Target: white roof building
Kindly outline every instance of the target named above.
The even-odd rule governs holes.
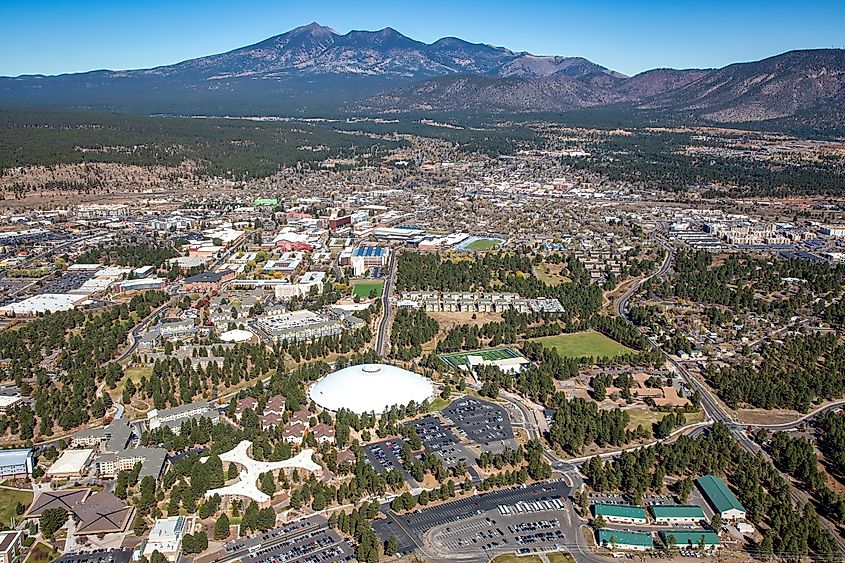
[[[258,489],[257,482],[261,473],[289,468],[299,468],[312,472],[320,471],[321,467],[312,460],[313,450],[305,449],[295,456],[286,460],[275,462],[267,462],[254,460],[247,454],[252,445],[251,441],[243,440],[233,449],[220,455],[220,459],[225,463],[236,463],[245,469],[241,473],[237,482],[220,488],[208,490],[205,494],[206,499],[218,494],[222,497],[232,497],[253,500],[262,505],[270,502],[270,496]],[[202,458],[200,462],[205,462],[208,458]]]
[[[249,331],[245,330],[237,329],[226,331],[220,335],[220,339],[225,342],[244,342],[248,341],[254,337],[253,333]]]
[[[383,413],[390,407],[396,405],[405,405],[413,401],[421,403],[433,395],[434,389],[431,381],[413,372],[393,366],[381,364],[364,364],[345,368],[325,376],[314,384],[309,391],[310,398],[323,408],[332,411],[337,411],[343,407],[357,414],[368,412]]]
[[[70,450],[65,450],[53,464],[47,469],[46,474],[51,477],[64,477],[81,476],[84,470],[94,453],[94,449],[72,449]]]
[[[56,294],[46,293],[33,296],[19,302],[13,303],[0,307],[0,313],[4,314],[29,315],[35,315],[39,313],[62,311],[70,310],[86,299],[86,295],[66,294]]]
[[[168,559],[168,561],[174,561],[178,560],[182,546],[182,540],[185,534],[192,533],[195,520],[195,517],[174,516],[162,519],[158,519],[155,521],[143,551],[143,555],[149,558],[155,550],[157,551]]]

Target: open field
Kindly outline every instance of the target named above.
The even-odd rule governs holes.
[[[509,347],[503,347],[499,348],[478,350],[474,351],[460,352],[439,355],[441,360],[453,367],[465,366],[469,365],[469,356],[477,356],[487,361],[492,361],[510,358],[514,358],[522,356],[517,351]]]
[[[539,280],[549,285],[554,286],[570,281],[568,277],[560,274],[561,266],[553,264],[543,264],[534,268],[533,271],[534,276]]]
[[[540,342],[545,348],[556,348],[558,353],[564,357],[611,357],[628,353],[632,350],[600,333],[593,331],[571,333],[533,339],[531,341]]]
[[[375,297],[382,297],[384,282],[379,280],[353,281],[353,295],[363,298],[369,298],[371,290],[375,290]]]
[[[627,429],[632,430],[636,429],[641,423],[646,430],[650,431],[653,424],[658,422],[668,413],[642,408],[634,408],[630,409],[626,409],[630,419]],[[693,424],[704,420],[704,414],[702,410],[697,412],[685,413],[686,424]]]
[[[20,518],[16,513],[16,507],[19,502],[27,506],[33,501],[33,493],[30,491],[21,491],[3,488],[0,488],[0,522],[8,525],[12,516],[19,520]]]

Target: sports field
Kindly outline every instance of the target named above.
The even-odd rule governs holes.
[[[546,348],[556,348],[559,355],[566,357],[612,357],[632,352],[632,350],[602,334],[594,331],[587,331],[583,332],[572,333],[532,339],[532,341],[539,342]]]
[[[441,360],[453,367],[469,366],[469,356],[474,356],[481,357],[483,360],[490,361],[521,357],[519,353],[511,348],[507,347],[502,348],[488,349],[465,352],[459,352],[439,355]]]
[[[376,293],[376,297],[381,297],[383,289],[384,282],[380,280],[375,280],[371,281],[357,281],[353,282],[353,294],[362,298],[368,298],[372,289],[374,289]]]
[[[457,246],[458,250],[468,250],[478,252],[486,251],[496,246],[506,242],[502,239],[491,237],[480,237],[472,236],[463,241]]]

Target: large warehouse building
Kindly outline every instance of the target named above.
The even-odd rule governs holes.
[[[433,386],[430,380],[410,371],[393,366],[381,364],[364,364],[345,368],[330,374],[319,380],[310,388],[309,395],[314,402],[327,410],[334,411],[345,408],[357,414],[368,412],[382,413],[395,405],[405,405],[413,401],[419,404],[433,396]]]

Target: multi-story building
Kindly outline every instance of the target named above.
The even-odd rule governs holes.
[[[153,409],[147,413],[147,424],[149,429],[153,430],[163,426],[169,427],[173,432],[178,434],[182,422],[189,419],[194,419],[209,418],[215,425],[218,421],[218,413],[216,409],[211,407],[207,401],[200,401],[166,409],[159,410]]]
[[[106,478],[115,478],[120,471],[131,471],[137,462],[142,463],[139,479],[148,475],[156,479],[160,477],[166,461],[167,451],[163,448],[137,447],[99,456],[94,462],[99,476]]]
[[[11,563],[17,560],[18,556],[22,550],[23,532],[16,530],[4,531],[0,533],[0,563]]]
[[[32,449],[27,448],[25,449],[20,449],[0,450],[0,478],[24,478],[31,474],[34,464]]]

